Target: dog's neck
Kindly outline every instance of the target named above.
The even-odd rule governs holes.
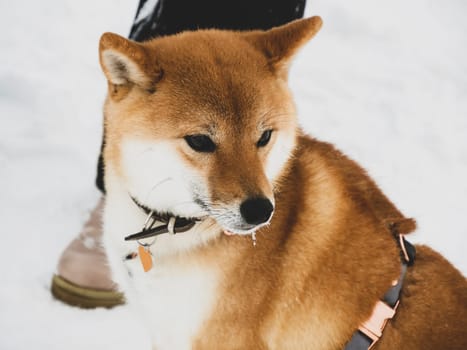
[[[141,232],[148,217],[145,211],[135,204],[127,190],[118,177],[109,167],[106,176],[106,185],[107,189],[105,210],[104,213],[104,230],[106,235],[111,235],[114,242],[119,248],[123,257],[132,251],[136,251],[139,244],[135,241],[125,241],[125,237],[134,233]],[[221,235],[222,230],[213,219],[207,218],[198,222],[183,233],[174,235],[166,234],[141,239],[140,243],[147,244],[151,243],[150,252],[156,259],[190,251]]]

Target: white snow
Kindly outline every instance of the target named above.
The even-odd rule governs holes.
[[[99,195],[93,185],[96,161],[101,135],[101,108],[105,91],[105,82],[98,66],[97,45],[101,32],[112,31],[127,36],[138,1],[110,0],[88,1],[44,0],[40,1],[1,1],[0,6],[0,184],[0,236],[2,251],[0,255],[0,349],[150,349],[149,341],[140,323],[127,307],[86,311],[66,306],[54,300],[49,291],[51,278],[61,251],[77,233]],[[324,18],[324,28],[297,58],[290,78],[303,125],[314,136],[332,142],[363,165],[404,213],[418,219],[419,229],[409,240],[427,243],[442,253],[466,275],[467,271],[466,245],[467,239],[467,50],[465,35],[467,31],[467,2],[460,0],[445,2],[425,0],[355,1],[315,0],[308,2],[307,15],[318,14]]]

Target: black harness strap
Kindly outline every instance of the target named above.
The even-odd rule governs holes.
[[[412,266],[414,262],[416,253],[415,247],[402,236],[396,238],[401,251],[401,273],[396,285],[390,288],[383,297],[383,302],[387,304],[390,308],[395,309],[397,306],[400,298],[400,294],[408,266]],[[365,334],[361,330],[357,330],[345,347],[344,350],[368,350],[380,339],[374,340]]]

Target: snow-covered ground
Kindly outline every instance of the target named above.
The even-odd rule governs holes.
[[[77,232],[99,195],[93,186],[96,159],[101,137],[101,107],[105,91],[105,82],[98,66],[97,45],[100,34],[107,30],[127,35],[136,7],[136,0],[73,1],[69,0],[12,1],[1,0],[0,5],[0,239],[2,251],[0,257],[0,349],[149,349],[149,342],[140,324],[127,307],[87,311],[68,307],[52,299],[49,290],[51,277],[61,251]],[[429,244],[441,252],[466,275],[467,271],[466,245],[467,241],[467,59],[467,2],[462,0],[438,1],[423,0],[355,1],[316,0],[308,2],[307,15],[318,14],[324,18],[324,28],[298,57],[291,73],[291,81],[303,126],[312,135],[332,142],[363,165],[404,213],[418,219],[419,229],[409,240]]]

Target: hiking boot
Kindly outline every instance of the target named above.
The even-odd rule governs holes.
[[[101,244],[102,232],[102,212],[104,200],[101,198],[95,208],[91,213],[89,218],[78,237],[73,240],[63,252],[59,261],[57,269],[57,274],[53,275],[51,291],[54,297],[70,305],[77,306],[83,308],[90,308],[103,307],[110,308],[124,303],[124,298],[123,294],[118,292],[114,283],[111,278],[106,256]]]

